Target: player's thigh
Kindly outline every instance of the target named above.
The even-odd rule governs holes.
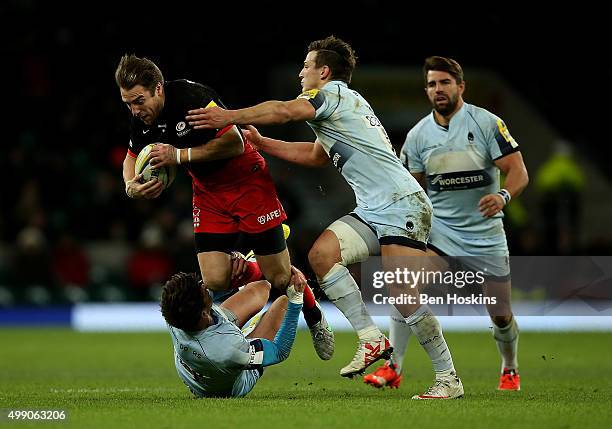
[[[448,269],[450,265],[447,256],[439,253],[435,250],[429,247],[426,250],[426,257],[427,255],[426,263],[427,265],[426,270],[432,272],[442,272]]]
[[[253,282],[248,284],[236,293],[223,302],[219,307],[230,310],[236,317],[236,324],[241,327],[251,318],[265,306],[269,298],[270,286],[269,282],[264,280]]]
[[[427,256],[426,250],[419,247],[413,247],[402,244],[386,244],[381,246],[381,254],[383,258],[398,257],[413,257],[418,258],[419,261],[424,260]]]
[[[200,252],[197,256],[202,278],[206,287],[215,291],[225,290],[229,287],[231,276],[231,262],[230,255],[226,253],[217,251],[211,251],[209,252]]]
[[[239,235],[237,232],[220,233],[212,232],[203,232],[196,229],[195,236],[195,243],[198,261],[203,280],[205,284],[209,289],[217,291],[229,289],[231,276],[231,260],[230,256],[231,252],[235,248]]]
[[[381,245],[382,263],[383,269],[388,272],[403,272],[406,270],[414,272],[421,272],[429,266],[428,261],[428,257],[425,251],[421,249],[398,244],[387,244],[385,245]],[[414,285],[420,287],[422,285]]]
[[[288,249],[285,249],[279,253],[268,255],[255,255],[258,264],[265,278],[271,282],[272,286],[283,291],[287,287],[291,277],[291,263]]]
[[[288,298],[285,296],[281,296],[274,301],[266,312],[262,317],[258,324],[251,333],[246,336],[249,338],[265,338],[272,341],[280,328],[286,312],[288,304]]]
[[[339,241],[336,235],[331,230],[326,229],[316,240],[309,252],[308,256],[309,264],[317,276],[317,277],[321,278],[337,263],[341,262],[341,251]]]

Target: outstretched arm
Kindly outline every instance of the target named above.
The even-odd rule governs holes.
[[[287,295],[289,299],[288,307],[281,325],[273,341],[268,340],[263,338],[259,340],[263,343],[263,357],[262,366],[270,366],[282,362],[288,358],[295,338],[299,316],[303,303],[303,285],[300,292],[300,290],[290,286],[287,290]]]
[[[251,107],[235,110],[226,110],[217,106],[208,108],[200,108],[189,111],[186,119],[195,129],[214,128],[223,128],[229,124],[242,125],[276,125],[285,123],[291,121],[304,121],[314,119],[315,115],[315,109],[310,102],[304,99],[297,99],[289,101],[267,101]]]

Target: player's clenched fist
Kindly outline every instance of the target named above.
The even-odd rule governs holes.
[[[307,284],[307,281],[304,275],[300,270],[293,266],[291,266],[291,270],[292,274],[290,284],[293,285],[296,292],[303,293]]]
[[[233,251],[231,254],[231,265],[232,269],[231,278],[233,280],[240,280],[245,272],[246,272],[248,267],[246,257],[239,252]]]

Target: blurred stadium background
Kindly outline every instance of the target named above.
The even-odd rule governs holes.
[[[128,114],[121,102],[112,76],[119,58],[127,52],[151,58],[161,67],[166,79],[187,78],[213,86],[229,107],[247,106],[270,98],[289,99],[299,92],[298,74],[309,42],[333,33],[353,44],[360,61],[352,83],[369,100],[399,150],[408,130],[430,110],[422,89],[421,63],[426,56],[436,54],[454,57],[464,66],[467,84],[466,100],[495,112],[504,119],[521,147],[532,180],[527,191],[507,209],[506,227],[512,255],[610,255],[612,251],[611,170],[607,164],[608,138],[598,110],[607,111],[607,93],[600,91],[600,30],[596,17],[588,16],[590,25],[579,39],[563,29],[587,18],[581,11],[560,11],[553,23],[540,14],[496,10],[485,14],[420,11],[396,14],[389,3],[356,1],[282,19],[272,12],[279,4],[264,0],[256,9],[229,14],[218,6],[194,9],[177,3],[168,16],[152,10],[73,10],[84,19],[73,19],[51,4],[33,1],[7,1],[0,5],[5,122],[0,170],[3,178],[0,199],[0,323],[69,323],[76,303],[155,302],[161,284],[172,272],[197,270],[192,241],[190,185],[184,174],[158,201],[132,201],[124,195],[120,169],[128,139]],[[332,221],[353,208],[355,202],[348,187],[331,167],[315,173],[268,158],[293,233],[289,243],[294,263],[308,272],[306,254],[317,235]],[[313,135],[304,123],[262,130],[269,135],[289,139],[310,139]]]

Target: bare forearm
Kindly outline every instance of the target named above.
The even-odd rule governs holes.
[[[230,123],[238,125],[245,125],[249,124],[254,125],[274,125],[287,123],[293,119],[290,111],[282,101],[267,101],[249,108],[235,110],[231,110],[231,119]]]
[[[189,149],[180,149],[180,157],[181,163],[214,161],[215,160],[231,158],[235,157],[243,153],[244,149],[243,144],[237,145],[238,144],[227,145],[216,142],[211,142],[201,146],[191,148],[191,159],[189,159]]]
[[[135,177],[135,158],[133,158],[128,155],[124,160],[123,165],[123,177],[125,183]]]
[[[315,143],[307,142],[290,142],[264,137],[259,145],[260,149],[269,154],[283,160],[293,163],[309,167],[322,167],[328,164],[329,160],[328,156],[316,156]]]
[[[203,162],[231,158],[241,155],[244,151],[244,141],[235,126],[222,135],[212,140],[205,144],[189,149],[181,149],[178,154],[180,157],[180,163],[192,162]]]

